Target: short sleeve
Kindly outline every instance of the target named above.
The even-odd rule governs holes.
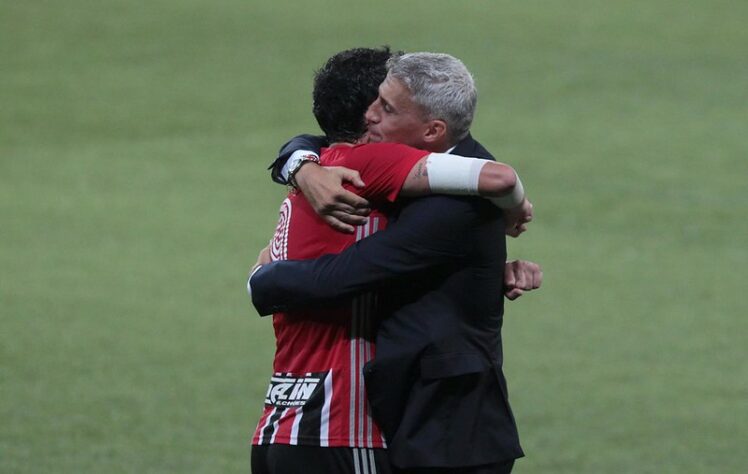
[[[417,162],[430,152],[421,150],[404,145],[388,143],[377,143],[357,146],[351,152],[340,165],[358,170],[366,186],[358,192],[362,197],[374,201],[383,201],[394,202],[397,198],[408,175]]]

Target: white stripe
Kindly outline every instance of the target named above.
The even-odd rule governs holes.
[[[361,474],[361,472],[359,464],[359,454],[357,449],[353,447],[352,452],[353,450],[353,458],[354,470],[355,474]]]
[[[357,312],[357,297],[351,303],[352,307],[351,330],[349,342],[350,346],[350,365],[351,369],[350,378],[349,423],[349,446],[355,446],[354,432],[355,422],[355,408],[356,354],[356,345],[357,341],[355,333]]]
[[[275,413],[278,407],[274,407],[266,419],[265,422],[260,430],[259,444],[263,444],[265,436],[264,433],[265,429],[268,427],[270,420]]]
[[[329,446],[329,428],[330,412],[333,394],[332,370],[330,370],[325,378],[324,385],[324,394],[325,400],[321,411],[320,432],[320,446],[326,447]]]
[[[290,378],[292,381],[305,382],[318,382],[319,378],[315,377],[311,377],[311,374],[307,374],[303,377],[296,376],[290,373],[288,374],[278,374],[271,377],[271,381],[276,382],[288,382]]]
[[[364,421],[368,418],[371,423],[366,404],[363,375],[362,377],[363,365],[371,356],[371,347],[368,338],[371,331],[367,323],[368,319],[369,301],[365,295],[355,298],[352,303],[351,334],[350,338],[351,350],[351,379],[349,425],[349,442],[351,447],[361,444],[372,447],[373,443],[371,436],[372,427],[370,423],[367,430],[368,439],[364,439]],[[372,219],[368,217],[364,226],[357,226],[356,240],[359,241],[372,233]],[[374,218],[373,226],[374,232],[378,227],[378,218]],[[355,395],[358,388],[358,396]]]
[[[288,240],[290,223],[292,215],[292,211],[291,200],[287,198],[288,204],[288,213],[284,229],[283,248],[283,260],[287,260],[288,256]]]
[[[370,468],[370,474],[376,474],[376,471],[377,473],[375,461],[373,448],[366,451],[368,451]]]
[[[365,297],[366,304],[365,309],[365,317],[364,321],[366,334],[367,337],[364,342],[365,348],[365,358],[364,363],[368,362],[371,358],[371,344],[370,337],[372,336],[371,319],[371,307],[372,293],[367,293]],[[367,424],[366,446],[370,448],[373,447],[373,431],[372,420],[368,408],[368,404],[367,400],[364,400],[364,405],[362,405],[362,411],[364,411],[366,416]],[[362,381],[364,389],[364,397],[365,395],[365,383],[362,375]],[[363,363],[361,369],[363,372]]]
[[[303,407],[298,407],[296,411],[294,420],[292,425],[290,437],[289,444],[294,445],[298,445],[298,433],[301,420],[303,416]]]
[[[378,230],[379,218],[377,217],[376,216],[373,220],[373,227],[372,234],[377,232]]]
[[[283,409],[280,414],[279,418],[273,423],[273,431],[272,435],[270,439],[270,444],[272,444],[275,442],[276,436],[278,432],[279,423],[285,413],[287,409]]]
[[[368,458],[367,453],[368,449],[361,449],[360,451],[361,465],[363,474],[370,474],[367,459]]]
[[[359,338],[360,343],[359,346],[359,360],[357,365],[358,387],[359,395],[358,399],[359,427],[358,435],[359,435],[358,439],[360,443],[364,443],[364,420],[365,414],[363,409],[365,401],[364,381],[362,375],[364,358],[365,342],[363,338]],[[359,335],[363,334],[363,324],[366,318],[362,317],[359,320]]]

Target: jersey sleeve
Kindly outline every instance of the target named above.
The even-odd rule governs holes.
[[[358,191],[362,197],[374,201],[384,202],[382,201],[394,202],[397,198],[408,174],[418,161],[430,152],[421,150],[404,145],[391,143],[377,143],[357,146],[341,165],[358,170],[365,184],[364,188]]]

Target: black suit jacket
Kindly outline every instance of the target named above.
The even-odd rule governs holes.
[[[276,262],[261,268],[251,279],[253,301],[261,315],[303,307],[333,305],[364,290],[379,289],[385,317],[378,328],[376,356],[365,368],[366,389],[373,415],[386,435],[392,463],[399,467],[460,467],[510,460],[523,456],[513,416],[508,403],[506,384],[502,370],[503,272],[506,255],[503,223],[500,211],[481,198],[433,196],[414,200],[406,205],[386,229],[357,243],[340,254],[324,256],[316,260]],[[468,156],[491,157],[482,146],[468,136],[453,152]]]

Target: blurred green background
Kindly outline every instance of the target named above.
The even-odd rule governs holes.
[[[271,183],[265,168],[285,138],[317,128],[310,111],[311,74],[331,54],[349,47],[388,44],[397,49],[443,51],[461,58],[474,73],[481,95],[473,134],[500,158],[518,168],[537,210],[530,233],[510,243],[510,255],[539,261],[545,268],[544,289],[506,306],[506,369],[514,407],[527,457],[516,464],[516,473],[748,473],[748,271],[748,132],[748,3],[733,1],[488,1],[268,2],[225,0],[82,1],[0,1],[0,471],[10,473],[249,472],[249,438],[261,409],[273,351],[271,320],[258,318],[244,292],[246,272],[272,233],[284,188]]]

